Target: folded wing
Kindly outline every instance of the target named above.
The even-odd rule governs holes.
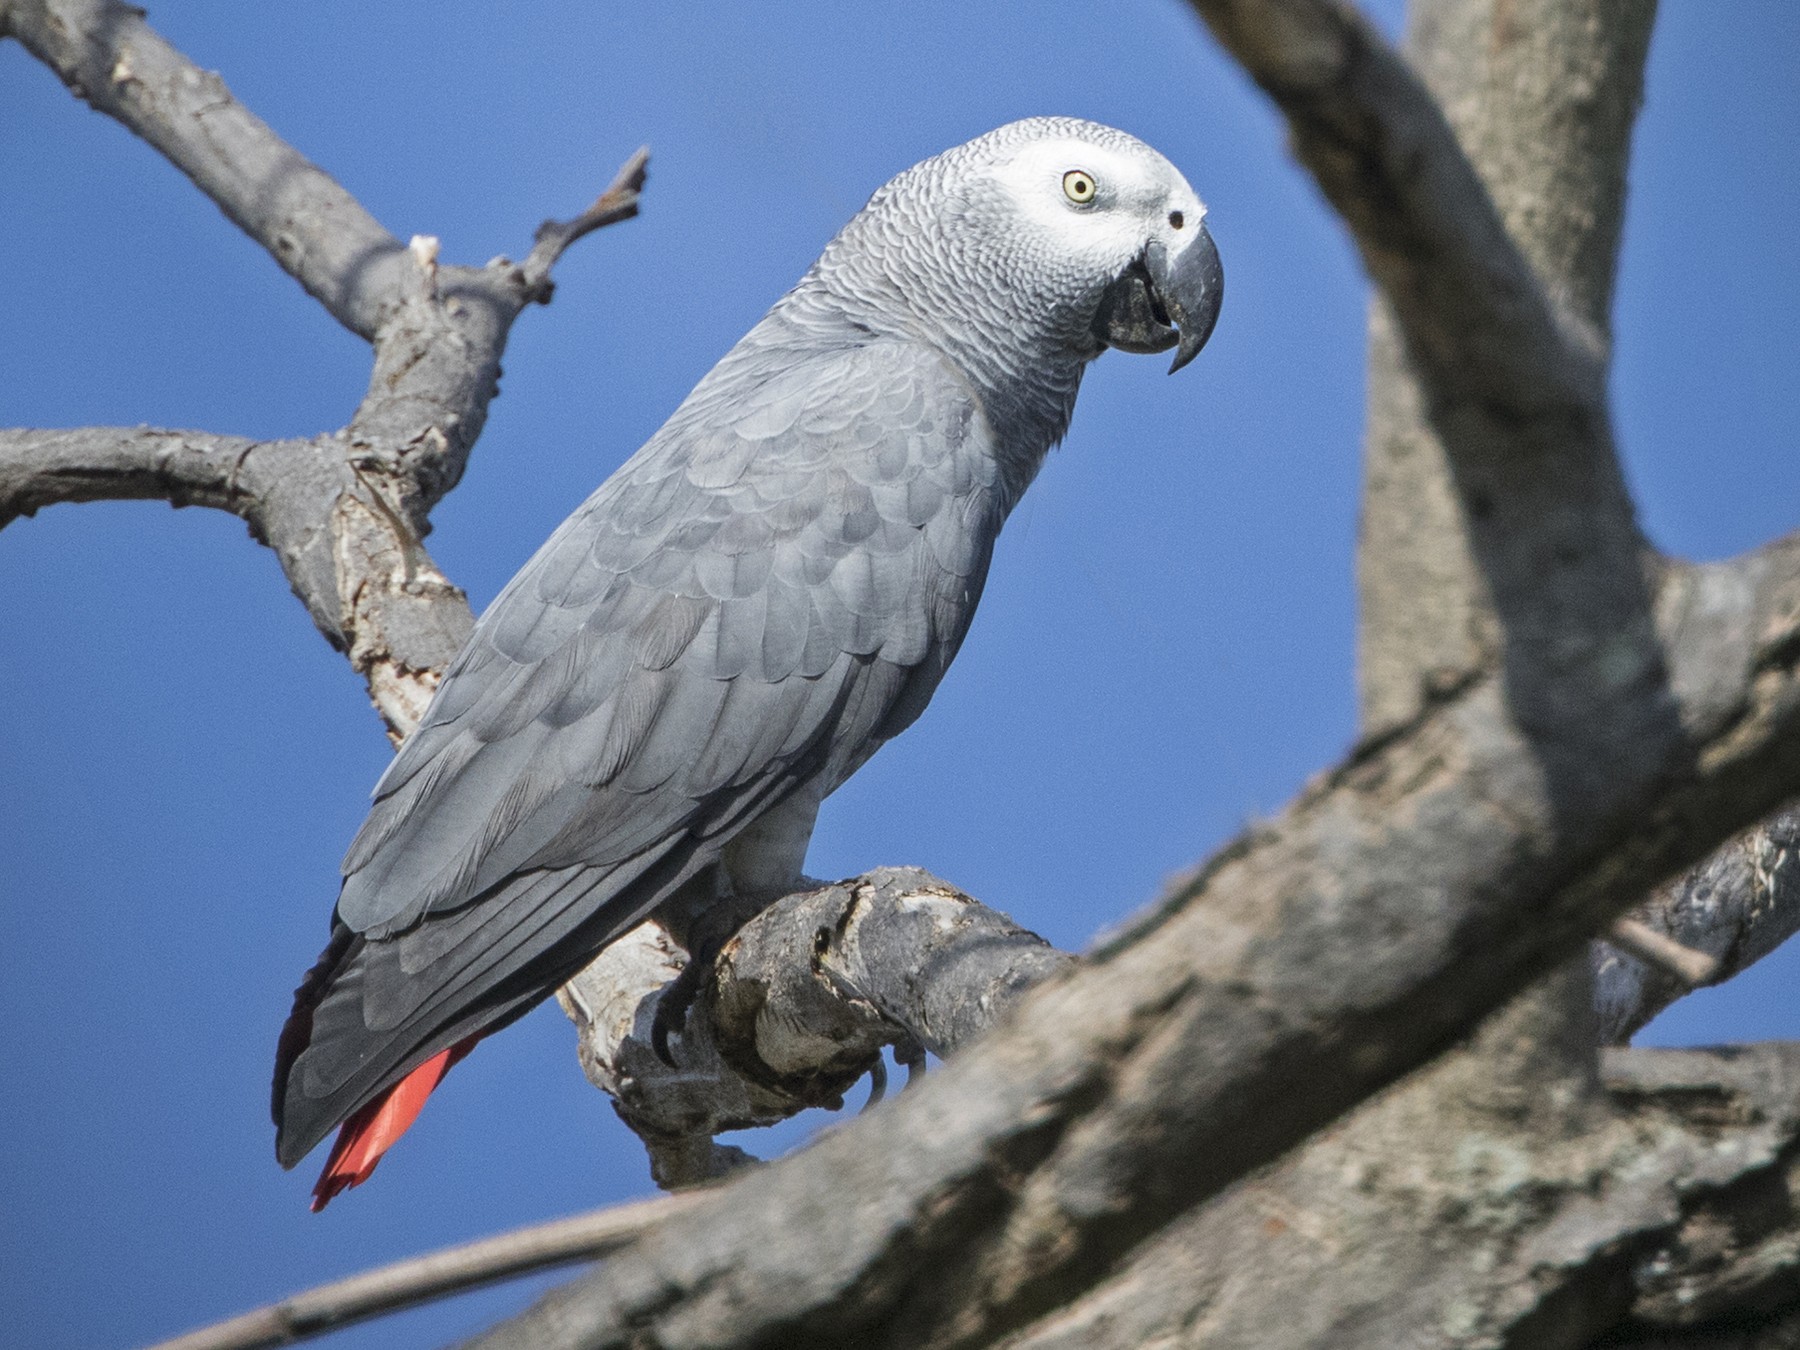
[[[964,384],[930,351],[894,341],[822,352],[758,351],[749,339],[700,385],[666,426],[558,529],[484,615],[420,724],[377,787],[373,809],[347,854],[332,946],[299,993],[278,1060],[274,1104],[281,1162],[291,1166],[334,1126],[432,1056],[522,1014],[717,856],[733,834],[804,786],[827,792],[921,711],[964,635],[984,579],[999,508],[986,426]]]

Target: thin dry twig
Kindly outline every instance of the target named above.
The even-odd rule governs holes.
[[[1684,945],[1661,933],[1635,917],[1627,916],[1617,920],[1607,934],[1608,940],[1632,955],[1667,972],[1691,988],[1711,983],[1720,973],[1720,962],[1712,956]]]
[[[622,166],[611,183],[586,210],[568,221],[545,220],[536,231],[534,245],[520,268],[530,299],[546,304],[552,295],[551,270],[567,247],[594,230],[635,217],[639,209],[642,189],[647,179],[648,145],[640,147]]]
[[[295,1343],[374,1317],[552,1267],[599,1258],[637,1239],[648,1229],[698,1200],[692,1192],[626,1204],[525,1228],[391,1264],[299,1293],[264,1307],[152,1346],[148,1350],[252,1350]]]

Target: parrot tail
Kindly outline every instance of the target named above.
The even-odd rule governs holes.
[[[372,1174],[383,1154],[410,1128],[427,1099],[453,1065],[470,1052],[479,1036],[471,1036],[430,1057],[387,1090],[351,1115],[342,1126],[314,1190],[311,1211],[320,1212],[341,1191],[362,1184]]]

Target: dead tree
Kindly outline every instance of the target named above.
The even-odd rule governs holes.
[[[1659,556],[1641,535],[1620,473],[1605,395],[1611,289],[1653,0],[1418,0],[1402,57],[1344,0],[1191,0],[1193,8],[1288,118],[1295,153],[1345,222],[1380,293],[1370,323],[1370,405],[1360,570],[1363,739],[1285,810],[1197,867],[1129,927],[1074,961],[925,874],[888,871],[790,898],[745,921],[707,970],[673,1071],[646,1044],[651,1011],[709,916],[670,914],[609,951],[564,992],[590,1074],[642,1135],[666,1184],[741,1176],[464,1265],[469,1279],[605,1251],[607,1260],[474,1344],[509,1346],[1778,1346],[1800,1337],[1800,1047],[1771,1045],[1710,1052],[1605,1050],[1695,980],[1728,978],[1800,925],[1800,729],[1800,533],[1716,565]],[[106,0],[0,0],[0,23],[83,97],[165,153],[376,354],[369,396],[343,431],[296,443],[141,429],[0,432],[0,525],[53,502],[148,496],[233,510],[272,548],[319,628],[364,677],[393,734],[404,736],[469,624],[467,605],[419,544],[426,513],[455,483],[481,427],[508,331],[574,238],[634,210],[642,157],[574,222],[545,226],[524,262],[452,267],[428,238],[403,244],[122,5]],[[836,1098],[888,1046],[949,1057],[915,1089],[786,1160],[746,1170],[715,1133]],[[268,1344],[400,1302],[393,1279],[353,1300],[300,1299],[192,1345]]]

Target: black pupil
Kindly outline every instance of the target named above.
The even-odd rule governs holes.
[[[1182,228],[1184,224],[1184,215],[1179,211],[1172,211],[1169,216],[1169,222],[1173,228],[1178,229]]]

